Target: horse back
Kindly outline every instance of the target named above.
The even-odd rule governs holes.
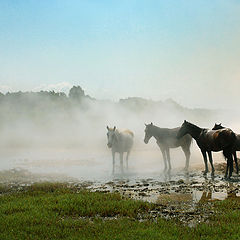
[[[131,131],[127,129],[123,131],[122,132],[122,133],[132,135],[130,136],[134,137],[134,133]]]
[[[234,132],[231,129],[227,128],[222,128],[224,129],[212,130],[208,130],[205,134],[204,143],[207,144],[214,150],[220,149],[228,147],[234,146],[236,142],[236,136]]]
[[[180,128],[181,127],[177,127],[175,128],[162,128],[159,130],[158,139],[158,143],[165,145],[170,148],[174,148],[182,146],[183,147],[189,147],[192,141],[192,137],[188,134],[179,139],[177,137],[178,132]]]
[[[118,141],[113,144],[112,150],[115,152],[120,152],[118,153],[125,152],[129,152],[131,149],[133,145],[133,137],[134,135],[132,131],[128,130],[124,130],[122,131],[118,131]]]
[[[225,139],[230,141],[234,141],[236,140],[236,136],[234,132],[231,129],[227,128],[222,128],[224,129],[215,130],[217,131],[213,133],[213,139],[215,140],[224,138]]]

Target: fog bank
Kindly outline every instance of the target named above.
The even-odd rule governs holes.
[[[224,110],[190,109],[180,105],[173,100],[156,101],[135,97],[121,99],[117,102],[98,100],[85,94],[84,90],[80,87],[73,87],[68,94],[44,91],[38,92],[20,92],[0,94],[0,130],[1,134],[0,147],[2,153],[0,159],[0,165],[1,169],[18,166],[44,172],[48,167],[48,171],[66,172],[67,167],[71,167],[67,173],[76,172],[73,176],[90,178],[98,174],[109,175],[112,163],[110,151],[107,147],[106,126],[115,126],[119,129],[131,129],[134,133],[134,145],[130,160],[130,168],[135,172],[146,171],[157,171],[164,167],[159,149],[152,138],[148,145],[143,143],[145,123],[153,122],[156,126],[171,128],[180,126],[185,119],[202,127],[210,128],[216,122],[221,122],[225,125],[232,126],[234,130],[238,131],[237,113],[232,114],[230,111]],[[179,148],[172,152],[172,167],[183,167],[185,163],[185,157]],[[192,147],[192,158],[189,163],[203,163],[195,142]]]

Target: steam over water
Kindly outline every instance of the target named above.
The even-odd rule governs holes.
[[[237,131],[237,123],[232,121],[230,115],[223,111],[199,109],[187,109],[172,100],[156,102],[139,98],[132,98],[121,100],[117,102],[95,100],[85,94],[82,88],[73,88],[68,97],[62,93],[47,92],[33,93],[13,93],[0,96],[1,117],[0,126],[0,166],[1,170],[16,168],[26,169],[34,173],[63,174],[81,180],[106,180],[111,179],[112,163],[111,151],[107,147],[106,125],[120,129],[131,129],[134,133],[134,145],[129,160],[129,170],[124,176],[129,178],[148,177],[160,177],[164,166],[161,153],[153,137],[147,145],[143,143],[145,123],[153,122],[156,126],[171,128],[180,126],[185,119],[202,127],[212,127],[215,122],[221,122]],[[180,147],[171,151],[171,161],[174,173],[180,171],[185,165],[185,157]],[[191,149],[190,168],[203,165],[203,160],[194,140]],[[116,156],[116,177],[120,177],[120,170],[118,156]],[[214,154],[214,161],[223,161],[222,154]]]

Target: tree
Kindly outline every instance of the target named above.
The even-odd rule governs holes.
[[[83,89],[79,86],[74,86],[70,89],[69,94],[69,98],[76,101],[81,101],[84,96],[85,98],[85,94]]]

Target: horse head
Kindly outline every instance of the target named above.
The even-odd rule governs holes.
[[[188,133],[188,130],[190,123],[185,120],[184,121],[179,130],[177,134],[177,139],[180,139],[181,138]]]
[[[153,136],[153,128],[152,127],[154,126],[152,122],[149,124],[145,124],[146,128],[145,126],[145,132],[144,143],[147,144],[152,136]]]
[[[107,145],[110,149],[111,148],[116,138],[116,129],[115,125],[114,128],[111,128],[107,126],[107,131],[108,129],[107,136],[108,141]]]

